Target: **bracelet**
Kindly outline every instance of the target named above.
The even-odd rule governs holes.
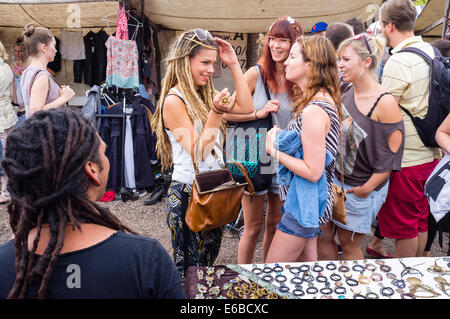
[[[342,277],[338,274],[337,273],[333,273],[330,277],[331,280],[336,281],[341,281]]]
[[[256,274],[257,275],[261,274],[262,272],[263,274],[263,270],[257,267],[256,267],[252,269],[252,273]]]
[[[362,284],[366,285],[370,283],[370,281],[369,277],[361,275],[358,277],[358,281]]]
[[[282,284],[277,290],[282,293],[286,293],[289,292],[290,288],[285,285]]]
[[[376,270],[376,266],[372,264],[366,264],[365,269],[373,272]]]
[[[285,275],[279,274],[277,276],[276,274],[275,280],[280,283],[283,283],[287,281],[287,277]]]
[[[301,265],[299,268],[300,271],[302,272],[306,272],[310,270],[310,266],[308,265]]]
[[[311,282],[314,281],[314,277],[308,273],[306,272],[305,272],[302,278],[303,280],[307,282]]]
[[[273,271],[278,272],[283,272],[284,268],[277,264],[275,264],[275,268],[274,266]]]
[[[336,270],[337,268],[336,264],[332,263],[334,262],[330,262],[325,266],[327,270]]]
[[[333,289],[329,288],[330,287],[326,287],[321,289],[320,288],[320,293],[324,294],[325,295],[331,295],[329,294],[333,293]]]
[[[267,274],[263,276],[262,279],[264,281],[269,282],[269,283],[274,281],[274,278],[270,275]]]
[[[373,273],[370,277],[371,280],[375,282],[381,282],[383,279],[382,275],[378,273]]]
[[[384,265],[380,265],[380,270],[387,273],[391,271],[391,267],[387,265],[383,264]]]
[[[256,111],[255,109],[254,114],[255,119],[258,119],[257,114],[257,109]]]
[[[312,271],[320,273],[321,272],[325,269],[317,263],[315,263],[312,269]]]
[[[406,287],[406,284],[404,280],[402,279],[393,279],[391,283],[394,286],[398,288],[402,289]]]
[[[345,280],[348,286],[356,286],[360,283],[355,279],[351,278],[346,278],[346,280]]]
[[[270,267],[266,266],[263,268],[263,272],[267,274],[273,272],[273,269]]]
[[[296,288],[296,289],[292,291],[293,295],[299,297],[301,297],[305,295],[305,292],[300,288]]]
[[[324,274],[320,273],[319,274],[316,278],[316,281],[322,283],[326,283],[328,280],[328,278],[322,275]]]
[[[302,284],[304,280],[302,278],[298,277],[295,277],[291,279],[290,282],[291,283],[298,285],[301,285]]]
[[[355,264],[352,268],[353,271],[363,273],[365,271],[365,267],[361,265],[357,264]]]
[[[299,273],[300,273],[301,270],[297,267],[295,267],[291,266],[290,268],[289,266],[289,271],[293,274],[295,275]]]
[[[340,287],[336,287],[334,290],[334,293],[337,294],[346,294],[347,292],[346,288],[342,286],[338,286]]]
[[[210,109],[217,114],[222,115],[223,115],[223,112],[220,112],[216,111],[214,106]]]
[[[392,296],[394,294],[394,290],[390,287],[382,287],[380,291],[381,295],[388,297]]]
[[[311,284],[309,284],[309,286],[306,290],[307,293],[310,294],[314,294],[318,293],[318,288],[315,287]]]
[[[379,299],[378,293],[377,295],[375,292],[368,291],[370,292],[366,293],[365,297],[367,298],[365,299]]]
[[[350,271],[349,267],[345,265],[341,265],[338,269],[339,272],[348,272]]]

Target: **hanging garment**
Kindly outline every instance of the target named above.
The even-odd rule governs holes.
[[[145,106],[139,103],[142,98],[138,97],[135,102],[126,105],[132,107],[133,111],[130,121],[131,125],[134,166],[135,187],[138,189],[145,189],[154,186],[154,181],[149,150],[152,145],[152,133],[149,122],[147,111]],[[110,170],[108,180],[107,188],[119,192],[121,186],[127,186],[121,184],[122,157],[123,119],[119,118],[103,118],[99,132],[99,134],[107,146],[105,154],[108,158],[110,162]],[[106,114],[122,114],[122,102],[106,108]],[[125,163],[131,158],[125,155]],[[127,179],[126,174],[123,179]]]
[[[135,147],[145,147],[145,150],[141,150],[142,153],[147,155],[143,155],[136,161],[141,161],[144,166],[148,158],[152,164],[157,163],[157,156],[156,147],[157,137],[151,128],[151,120],[156,108],[150,100],[138,95],[132,98],[132,103],[135,108],[135,112],[142,113],[138,125],[138,118],[135,117],[133,127],[137,130],[132,134],[135,138],[134,143]],[[142,183],[149,179],[153,179],[153,175],[151,169],[142,169],[144,174]],[[144,131],[144,135],[140,134]]]
[[[138,53],[136,43],[134,40],[122,40],[111,35],[106,42],[107,52],[107,58],[106,81],[105,83],[107,87],[114,86],[121,88],[139,89]]]
[[[132,116],[128,115],[126,117],[125,139],[125,143],[124,148],[125,148],[124,157],[124,163],[125,185],[126,187],[133,190],[136,189],[135,175],[134,150],[133,140],[132,129],[130,118]]]
[[[117,26],[116,33],[116,37],[119,39],[126,40],[130,39],[128,37],[128,25],[127,14],[124,9],[123,5],[119,2],[119,9],[117,15],[117,20],[116,22]]]
[[[83,37],[81,31],[74,31],[60,30],[60,51],[62,59],[71,60],[83,60],[86,58],[85,53],[85,47]]]
[[[91,86],[100,84],[105,81],[106,77],[107,55],[107,49],[105,43],[108,38],[108,34],[102,30],[94,34],[91,30],[84,36],[85,52],[86,60],[80,61],[74,61],[74,77],[79,80],[74,82],[81,82],[83,71],[84,73],[84,83]]]

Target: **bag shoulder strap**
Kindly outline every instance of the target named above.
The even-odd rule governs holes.
[[[263,83],[267,99],[269,100],[273,99],[271,97],[270,91],[268,87],[267,81],[262,74],[261,70],[261,66],[260,64],[256,64],[256,66],[259,70],[260,75]]]
[[[29,93],[28,91],[30,98],[31,96],[31,92],[33,84],[37,76],[40,72],[41,72],[43,71],[39,69],[38,71],[34,73],[31,79],[29,89]]]
[[[413,53],[418,55],[421,56],[430,66],[432,63],[432,58],[427,54],[423,51],[417,48],[413,47],[407,47],[402,49],[397,53],[406,52]]]

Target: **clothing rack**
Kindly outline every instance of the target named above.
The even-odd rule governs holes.
[[[125,186],[125,176],[124,172],[125,166],[125,143],[126,117],[131,116],[133,112],[133,108],[126,108],[126,97],[127,93],[126,89],[121,89],[121,93],[123,100],[122,114],[101,114],[101,107],[97,107],[96,118],[122,118],[122,141],[121,150],[122,166],[120,171],[121,181],[121,185],[119,193],[123,202],[126,202],[130,197],[130,191],[127,190]],[[109,97],[108,98],[112,100],[109,96],[104,93],[103,92],[106,86],[101,86],[101,91],[102,97],[104,94]]]

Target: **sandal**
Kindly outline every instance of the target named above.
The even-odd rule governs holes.
[[[392,254],[388,253],[385,255],[383,255],[376,251],[368,247],[366,249],[366,253],[371,256],[374,257],[383,259],[384,258],[388,259],[393,257]]]

